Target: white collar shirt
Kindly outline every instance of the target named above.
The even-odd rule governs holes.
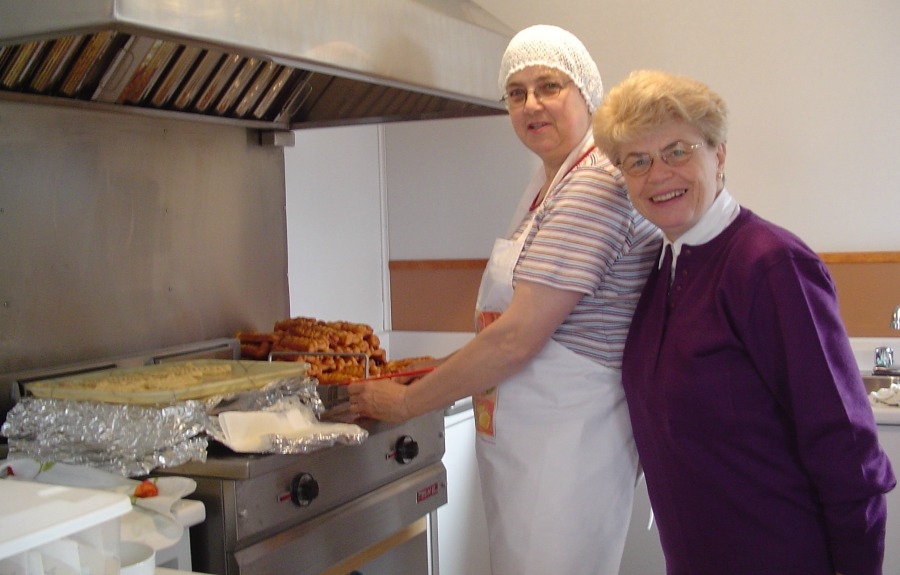
[[[671,271],[673,275],[679,253],[684,245],[700,245],[708,242],[717,236],[734,221],[740,211],[740,206],[727,190],[723,189],[708,209],[694,226],[673,242],[664,237],[662,253],[658,264],[661,268],[666,246],[672,245],[673,257]]]

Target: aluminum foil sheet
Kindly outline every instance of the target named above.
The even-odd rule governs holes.
[[[204,405],[196,401],[187,401],[158,408],[66,400],[38,399],[25,397],[13,407],[0,431],[8,440],[10,456],[21,455],[41,461],[86,465],[131,477],[145,475],[157,467],[171,467],[194,460],[205,461],[208,441],[204,434],[209,418]]]
[[[279,379],[260,389],[238,392],[225,396],[212,397],[205,401],[208,414],[215,415],[224,411],[261,411],[269,408],[288,398],[294,398],[310,408],[316,416],[320,416],[325,410],[325,406],[318,392],[318,385],[316,380],[308,377],[290,377]]]
[[[289,400],[302,405],[317,417],[325,410],[317,392],[316,381],[307,377],[288,377],[274,381],[263,388],[200,400],[188,400],[162,406],[143,406],[86,401],[25,397],[9,412],[0,433],[8,438],[9,456],[22,456],[45,462],[56,462],[88,466],[131,477],[145,476],[155,469],[173,467],[192,461],[206,461],[209,438],[222,437],[216,415],[224,411],[264,411]],[[344,438],[318,438],[307,443],[303,449],[320,448],[328,442],[344,441]],[[300,451],[276,451],[280,453],[296,453]]]
[[[211,419],[208,431],[211,437],[235,451],[243,453],[303,454],[335,445],[359,445],[368,438],[368,431],[352,423],[325,422],[319,421],[317,414],[297,396],[283,398],[275,403],[257,411],[221,412]]]
[[[271,444],[271,453],[288,454],[306,454],[320,449],[338,444],[345,445],[359,445],[367,439],[369,433],[358,426],[350,424],[331,423],[322,425],[327,427],[316,433],[311,433],[304,436],[296,437],[277,435],[268,436]]]

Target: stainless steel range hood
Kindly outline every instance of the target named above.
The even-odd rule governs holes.
[[[266,129],[287,129],[379,122],[503,114],[496,83],[499,61],[512,33],[473,3],[457,0],[0,0],[0,98],[148,114],[183,115],[188,118],[231,123]]]

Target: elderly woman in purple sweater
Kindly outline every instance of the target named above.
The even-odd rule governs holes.
[[[624,353],[623,381],[638,450],[670,575],[880,575],[885,541],[886,493],[896,484],[891,466],[878,443],[873,414],[840,317],[834,285],[822,261],[800,239],[740,206],[725,188],[726,108],[724,101],[703,83],[662,72],[642,71],[634,73],[609,93],[592,120],[595,143],[623,172],[630,197],[637,210],[665,233],[659,267],[651,273],[633,318]]]

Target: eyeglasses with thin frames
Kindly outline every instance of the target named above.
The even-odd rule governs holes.
[[[691,144],[681,141],[676,141],[661,150],[655,154],[643,153],[633,153],[626,156],[618,165],[621,170],[632,177],[636,177],[646,174],[651,168],[655,158],[659,158],[665,163],[670,166],[678,166],[683,164],[690,160],[695,150],[703,146],[704,142]]]
[[[518,87],[510,88],[504,96],[499,100],[506,105],[507,109],[516,109],[524,106],[530,92],[538,102],[543,102],[555,98],[561,93],[562,89],[573,82],[570,80],[565,82],[547,81],[536,86],[530,90],[523,87]]]

